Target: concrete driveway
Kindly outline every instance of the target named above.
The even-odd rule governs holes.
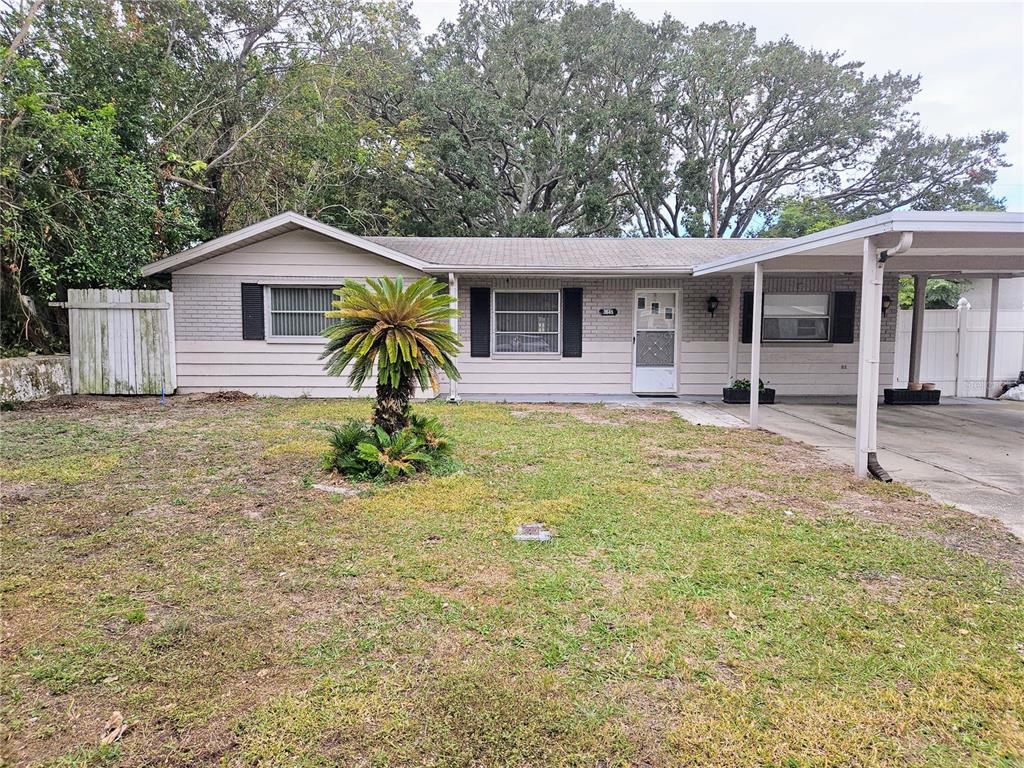
[[[950,399],[937,406],[878,406],[879,462],[895,479],[929,493],[934,497],[978,514],[998,519],[1024,540],[1024,403],[966,399]],[[855,404],[820,404],[798,401],[761,407],[761,425],[768,430],[815,446],[834,460],[852,465],[855,417]],[[746,421],[748,406],[718,406]]]

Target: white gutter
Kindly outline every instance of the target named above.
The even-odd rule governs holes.
[[[528,267],[505,265],[487,265],[475,266],[453,265],[437,265],[431,264],[421,270],[430,274],[446,274],[453,271],[463,274],[470,274],[507,275],[505,274],[569,277],[609,277],[642,275],[646,277],[671,276],[692,276],[694,267],[684,267],[672,268],[641,266],[593,269],[566,267]]]

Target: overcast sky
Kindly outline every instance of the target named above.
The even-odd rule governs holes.
[[[689,25],[719,20],[747,23],[757,28],[760,39],[775,39],[787,35],[803,46],[844,51],[850,59],[863,61],[869,74],[893,70],[922,75],[922,90],[911,106],[920,113],[924,127],[933,133],[962,135],[988,129],[1006,130],[1010,137],[1005,149],[1012,167],[1001,170],[995,193],[1006,198],[1009,210],[1024,211],[1024,4],[1016,0],[1009,2],[932,2],[910,3],[876,2],[738,2],[723,0],[714,3],[656,2],[649,0],[616,0],[620,7],[629,8],[645,20],[656,20],[667,12]],[[433,32],[441,20],[456,18],[459,0],[412,0],[424,34]]]

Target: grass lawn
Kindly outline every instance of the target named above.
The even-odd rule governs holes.
[[[325,423],[369,414],[370,403],[191,397],[170,400],[97,400],[2,414],[3,552],[2,750],[8,765],[673,766],[1020,766],[1024,757],[1024,547],[999,529],[899,486],[857,481],[805,448],[765,433],[695,427],[661,411],[567,406],[427,405],[452,431],[463,468],[450,476],[423,478],[346,498],[314,490]],[[512,542],[514,526],[539,518],[559,534],[548,545]],[[112,747],[98,745],[104,724],[116,709],[130,727]]]

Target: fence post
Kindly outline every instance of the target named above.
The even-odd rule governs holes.
[[[954,379],[954,397],[961,397],[961,383],[964,377],[962,369],[964,344],[964,335],[969,323],[964,322],[965,316],[965,311],[969,311],[972,307],[966,298],[962,297],[958,300],[956,311],[957,311],[956,334]]]

